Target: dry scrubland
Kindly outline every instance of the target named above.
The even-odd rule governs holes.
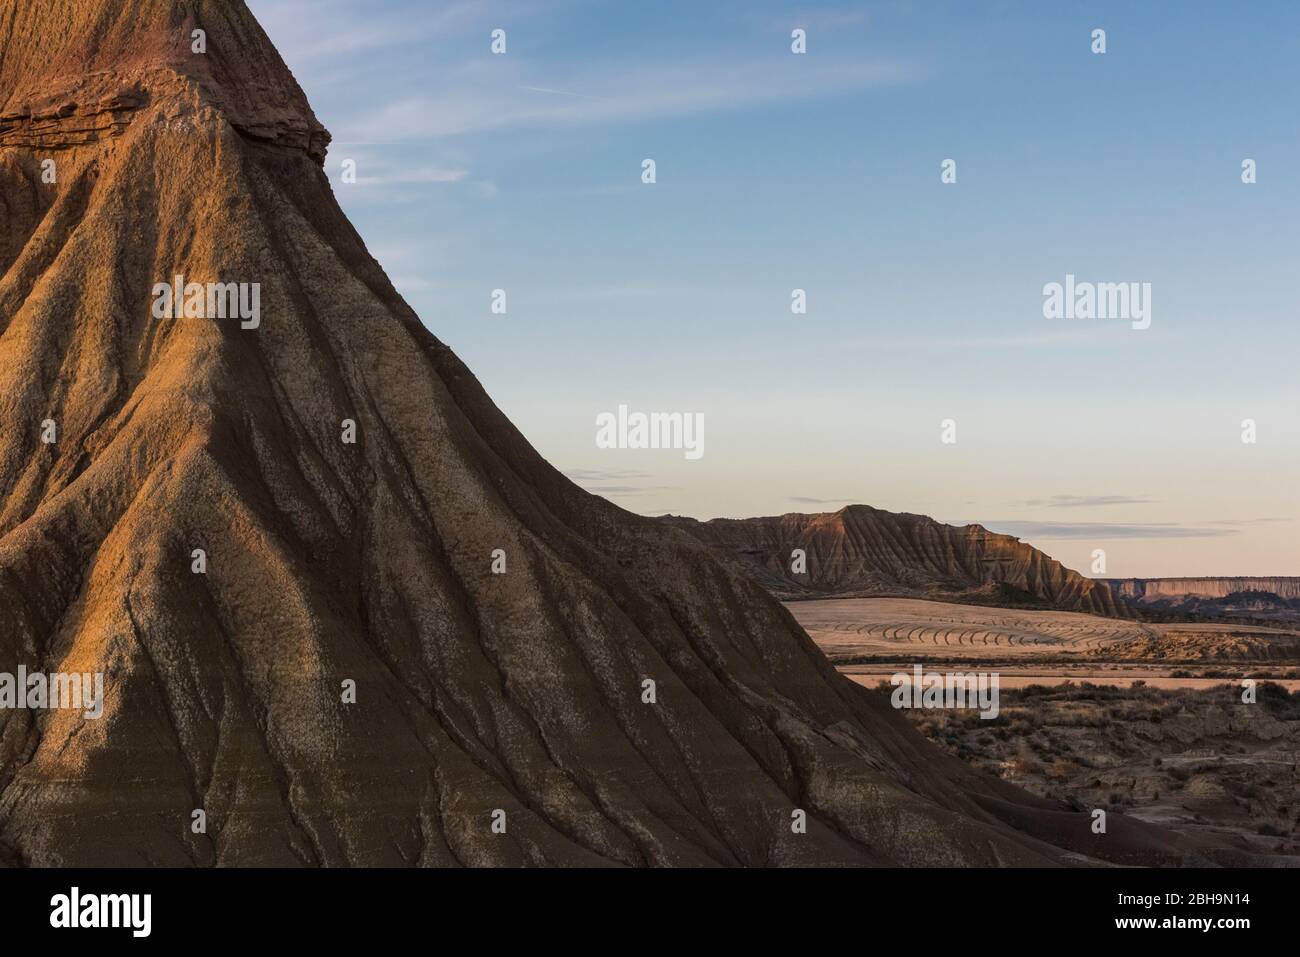
[[[1297,755],[1300,751],[1300,693],[1289,693],[1273,683],[1261,684],[1257,705],[1241,704],[1239,686],[1226,684],[1206,690],[1158,689],[1141,685],[1125,688],[1070,683],[1050,688],[1038,686],[1002,691],[1000,718],[984,722],[975,712],[906,711],[925,735],[960,758],[1041,796],[1061,799],[1080,809],[1104,808],[1180,831],[1226,834],[1257,852],[1292,857],[1300,865],[1300,780],[1297,776]]]
[[[1300,779],[1296,776],[1300,743],[1300,640],[1294,631],[1225,624],[1147,624],[1066,612],[1006,610],[908,599],[847,599],[790,603],[790,609],[840,670],[866,686],[876,687],[891,674],[920,662],[929,670],[993,670],[1002,674],[999,717],[983,721],[975,711],[921,710],[903,712],[930,738],[955,756],[1037,794],[1066,801],[1079,809],[1103,808],[1189,834],[1221,837],[1246,850],[1273,855],[1279,862],[1300,864]],[[1241,677],[1260,678],[1257,704],[1242,704]]]

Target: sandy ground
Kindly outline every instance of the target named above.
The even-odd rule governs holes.
[[[1243,625],[1191,623],[1151,624],[1101,618],[1081,613],[992,608],[913,599],[871,598],[788,602],[789,610],[839,668],[866,681],[895,672],[895,665],[951,662],[966,667],[999,667],[1007,682],[1040,683],[1053,680],[1089,680],[1123,685],[1138,680],[1174,687],[1196,687],[1206,680],[1234,678],[1244,674],[1295,683],[1300,680],[1300,635],[1294,630]]]
[[[1087,683],[1125,688],[1140,686],[1172,690],[1181,689],[1202,690],[1220,686],[1225,682],[1222,678],[1192,677],[1172,677],[1152,672],[1131,670],[1123,673],[1093,669],[1079,669],[1072,672],[1065,669],[1033,669],[1021,671],[999,667],[998,671],[1001,688],[1015,689],[1033,686],[1053,686],[1066,682]],[[864,666],[850,665],[839,667],[840,671],[858,683],[871,688],[888,682],[900,670],[906,673],[907,669],[883,669]],[[1292,692],[1300,691],[1300,678],[1268,679]]]

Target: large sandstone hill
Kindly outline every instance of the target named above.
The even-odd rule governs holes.
[[[893,513],[855,504],[833,513],[811,514],[794,513],[775,517],[699,521],[671,516],[666,520],[692,533],[780,598],[897,596],[1004,605],[1026,605],[1130,618],[1133,612],[1103,583],[1088,579],[1014,537],[991,532],[978,525],[948,526],[921,515]],[[795,548],[804,550],[807,570],[798,571],[792,559]]]
[[[1176,862],[1186,845],[1113,815],[1107,836],[1092,835],[1089,815],[1031,797],[939,754],[880,699],[838,675],[781,605],[682,531],[628,513],[577,488],[541,459],[489,400],[477,381],[402,301],[336,205],[321,165],[328,136],[242,0],[0,0],[0,671],[103,672],[107,691],[102,719],[67,710],[0,710],[0,862],[25,865],[1056,864],[1091,859]],[[154,317],[152,288],[178,274],[191,281],[261,283],[261,325],[251,330],[230,319]],[[193,29],[207,30],[207,53],[190,52]],[[807,811],[807,833],[792,830],[795,809]]]

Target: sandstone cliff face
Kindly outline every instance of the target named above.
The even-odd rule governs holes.
[[[1116,819],[1100,843],[1083,815],[1028,796],[938,754],[879,699],[840,677],[779,604],[681,530],[627,513],[572,486],[524,441],[457,358],[419,323],[340,212],[320,165],[326,135],[242,0],[0,0],[0,621],[0,670],[104,674],[104,714],[98,721],[70,711],[0,710],[0,862],[31,865],[1046,864],[1080,860],[1065,849],[1126,861],[1171,861],[1180,853],[1164,834]],[[151,290],[179,273],[191,281],[260,283],[261,325],[253,330],[227,319],[155,317]],[[193,27],[208,31],[208,54],[189,53]],[[793,810],[807,811],[807,833],[791,832]]]
[[[1217,578],[1118,579],[1106,583],[1126,602],[1149,614],[1199,619],[1226,620],[1292,626],[1300,624],[1300,577],[1225,577]]]
[[[767,589],[782,598],[884,595],[926,597],[1009,605],[1026,604],[1129,618],[1132,613],[1105,584],[1085,578],[1015,537],[993,533],[977,525],[953,527],[919,515],[892,513],[856,504],[827,514],[797,514],[755,519],[717,519],[704,523],[673,517],[667,521],[683,528],[737,564]],[[795,573],[791,557],[794,549],[803,549],[807,560],[806,573]]]
[[[1198,578],[1112,579],[1107,582],[1114,591],[1124,599],[1143,602],[1190,597],[1198,598],[1221,599],[1233,595],[1253,592],[1270,594],[1285,600],[1300,600],[1300,577],[1203,577]]]
[[[323,159],[329,139],[273,45],[238,2],[227,15],[214,0],[55,0],[46,2],[12,1],[0,26],[0,144],[58,148],[104,140],[120,133],[137,110],[166,106],[163,115],[180,133],[196,115],[211,111],[248,138],[301,148],[317,159]],[[206,53],[194,55],[194,30],[203,30]]]

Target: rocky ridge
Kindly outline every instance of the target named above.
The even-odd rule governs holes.
[[[926,597],[944,600],[1089,612],[1112,617],[1132,617],[1130,609],[1106,584],[1082,576],[1017,538],[988,531],[979,525],[948,526],[921,515],[892,513],[862,505],[852,505],[833,513],[788,515],[745,519],[715,519],[707,522],[671,517],[664,520],[686,530],[732,562],[777,596],[784,599],[823,597]],[[792,556],[797,548],[806,556],[806,571],[797,571]]]

